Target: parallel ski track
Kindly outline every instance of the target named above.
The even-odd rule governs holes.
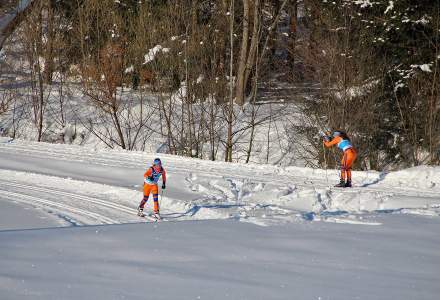
[[[34,205],[45,209],[52,208],[59,210],[64,213],[69,212],[73,213],[73,216],[67,213],[69,216],[69,218],[75,219],[75,216],[80,215],[96,220],[102,224],[116,224],[117,221],[95,213],[87,211],[71,206],[44,199],[31,196],[25,194],[7,191],[2,190],[1,194],[9,197],[15,200],[15,201]],[[76,221],[77,224],[82,222]]]
[[[114,167],[137,168],[145,168],[145,164],[138,161],[144,161],[147,154],[138,154],[138,159],[129,159],[125,156],[117,153],[111,153],[107,154],[102,152],[92,153],[84,151],[79,153],[72,149],[63,149],[60,151],[47,149],[44,144],[40,145],[22,145],[15,143],[10,144],[0,144],[0,152],[11,153],[11,148],[19,151],[27,155],[33,155],[38,158],[47,157],[49,152],[52,158],[72,162],[85,162],[90,164]],[[187,174],[191,171],[206,175],[212,178],[224,178],[248,180],[250,175],[243,175],[237,174],[236,166],[226,167],[221,165],[221,170],[216,169],[214,174],[212,171],[206,171],[207,167],[203,162],[187,165],[181,161],[175,161],[183,166],[178,168],[170,158],[170,162],[167,166],[167,171],[176,173]],[[279,175],[273,172],[262,175],[252,174],[252,178],[259,182],[284,185],[292,184],[298,187],[307,188],[313,187],[319,189],[326,189],[330,187],[325,181],[314,178],[304,180],[304,176],[296,176],[288,174]],[[395,187],[396,189],[373,187],[354,187],[349,189],[337,189],[329,188],[335,193],[351,193],[368,192],[392,195],[396,196],[424,197],[431,198],[435,197],[439,198],[439,192],[421,191],[410,188]]]
[[[15,188],[23,189],[27,191],[31,191],[58,196],[66,197],[70,199],[75,199],[84,202],[95,204],[115,210],[128,215],[132,223],[135,218],[134,216],[136,209],[99,199],[67,192],[58,190],[56,189],[32,186],[21,184],[17,182],[0,180],[2,186],[7,186]],[[64,210],[77,214],[83,215],[98,220],[102,220],[104,224],[121,224],[121,222],[115,219],[93,212],[86,211],[82,209],[72,206],[24,194],[2,190],[1,193],[6,195],[13,196],[14,199],[19,201],[33,204],[34,203],[41,203],[43,207],[49,206],[59,208],[61,211]],[[152,221],[156,221],[156,219],[151,217],[146,218]],[[29,201],[22,201],[22,199],[26,199]]]

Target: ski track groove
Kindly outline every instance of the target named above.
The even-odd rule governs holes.
[[[46,188],[38,186],[31,186],[27,185],[14,181],[5,181],[0,179],[3,186],[7,186],[24,189],[28,191],[42,192],[43,193],[50,194],[54,196],[61,196],[82,201],[89,203],[97,204],[123,213],[128,215],[131,218],[122,221],[127,222],[132,222],[137,219],[135,215],[136,211],[136,208],[132,208],[117,203],[111,202],[104,200],[83,195],[62,191],[52,188]],[[121,222],[114,219],[108,219],[112,222],[107,224],[121,224]],[[153,222],[158,221],[153,217],[146,215],[145,218]],[[101,214],[100,216],[107,218]],[[44,201],[50,201],[49,199]],[[78,210],[82,210],[79,207]],[[27,194],[22,194],[28,196]]]
[[[130,209],[129,207],[99,199],[86,196],[58,190],[56,189],[52,189],[41,187],[24,185],[14,181],[14,182],[11,181],[7,182],[0,180],[3,184],[20,188],[25,188],[26,190],[37,191],[51,194],[57,196],[64,196],[75,199],[80,200],[91,203],[97,204],[118,210],[118,211],[127,213],[131,215],[133,214],[133,209],[135,208]]]
[[[46,210],[51,207],[54,209],[57,209],[64,213],[66,211],[70,212],[74,214],[74,216],[68,216],[76,221],[75,217],[78,215],[87,217],[96,220],[102,224],[119,224],[119,222],[105,216],[92,212],[90,212],[71,206],[36,197],[24,194],[8,191],[2,190],[0,194],[8,196],[19,202],[33,205],[39,207],[35,204],[41,204],[40,207]],[[79,223],[84,223],[82,222],[76,222]]]

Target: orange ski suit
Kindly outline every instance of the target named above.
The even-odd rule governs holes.
[[[351,169],[354,162],[357,156],[357,153],[348,140],[344,140],[341,136],[336,136],[330,141],[324,141],[324,145],[327,147],[331,147],[337,145],[343,152],[343,157],[341,161],[341,179],[344,180],[351,181]]]
[[[159,208],[158,195],[159,194],[158,187],[158,181],[162,176],[162,181],[165,186],[166,180],[166,174],[165,169],[160,166],[152,166],[145,172],[144,177],[144,186],[143,188],[144,192],[144,196],[139,206],[139,207],[143,209],[148,199],[151,192],[153,194],[154,206],[154,212],[157,213],[159,212]]]

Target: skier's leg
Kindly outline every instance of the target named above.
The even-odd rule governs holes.
[[[146,203],[148,201],[149,195],[151,191],[151,185],[147,184],[144,184],[144,194],[143,198],[140,203],[139,208],[143,210]]]
[[[345,150],[343,156],[341,163],[341,181],[345,181],[347,178],[347,155]]]
[[[352,175],[351,177],[352,172],[351,174],[351,167],[349,170],[348,168],[346,172],[347,174],[347,181],[351,181]]]
[[[346,162],[345,152],[341,161],[341,165],[340,180],[339,184],[336,185],[336,187],[345,187],[346,169]]]
[[[352,166],[356,158],[356,152],[352,149],[348,149],[346,152],[346,170],[347,174],[346,187],[351,187],[351,179],[352,181],[351,172]]]
[[[154,204],[154,213],[159,213],[158,191],[158,187],[159,186],[155,185],[151,187],[153,188],[152,189]]]

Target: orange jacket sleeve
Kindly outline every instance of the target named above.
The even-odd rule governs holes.
[[[342,138],[339,136],[338,136],[334,138],[330,141],[325,141],[324,139],[324,145],[327,147],[331,147],[337,144],[342,141]]]
[[[144,175],[144,179],[146,179],[146,178],[151,176],[152,174],[152,169],[150,168],[148,168]]]

